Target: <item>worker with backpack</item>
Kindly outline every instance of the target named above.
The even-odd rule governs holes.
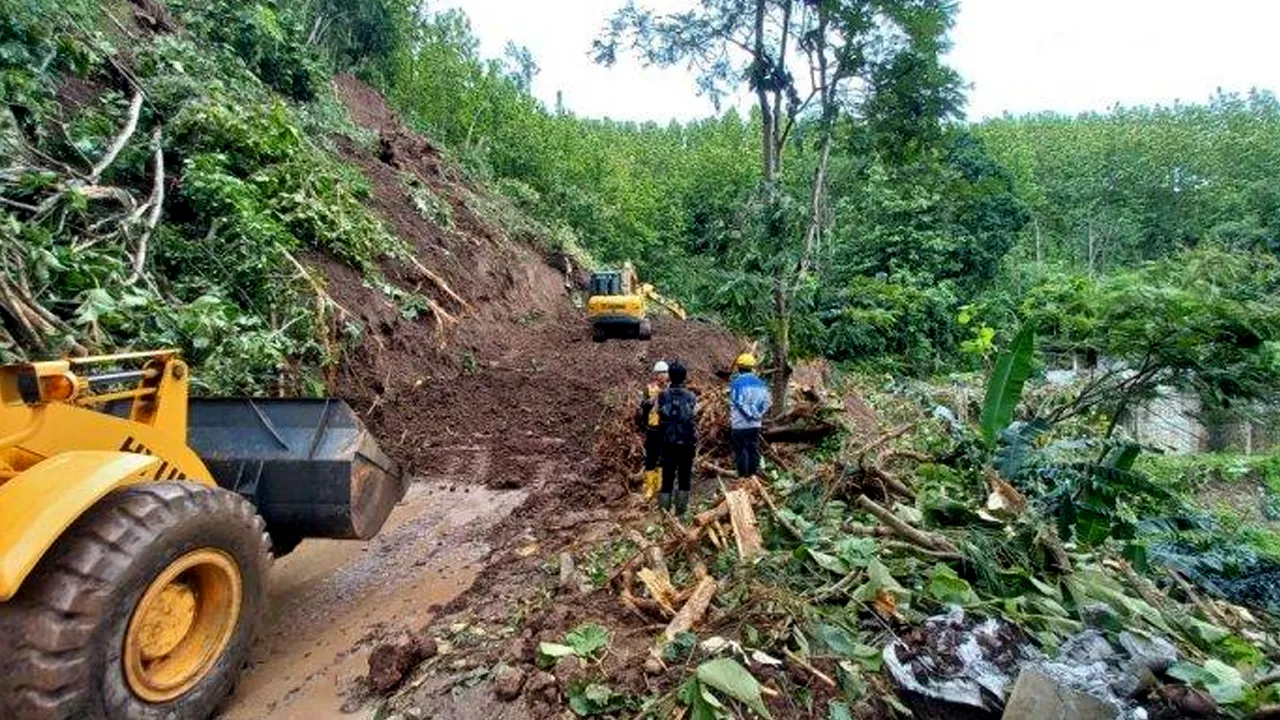
[[[662,481],[658,504],[664,509],[674,506],[677,513],[683,515],[688,512],[691,490],[693,466],[696,454],[697,438],[697,396],[686,387],[687,369],[678,361],[670,364],[668,370],[669,386],[659,394],[657,403],[658,413],[663,436],[662,467]]]

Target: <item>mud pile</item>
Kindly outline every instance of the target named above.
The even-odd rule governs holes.
[[[349,76],[336,79],[336,89],[354,122],[378,135],[372,148],[339,140],[344,159],[361,170],[373,187],[372,208],[414,249],[420,268],[411,262],[386,262],[380,270],[399,289],[428,297],[449,316],[428,312],[412,320],[384,293],[351,268],[313,257],[328,279],[327,290],[366,330],[333,378],[331,390],[349,401],[378,437],[382,446],[414,475],[509,488],[556,483],[555,500],[531,499],[537,509],[618,498],[633,456],[599,462],[595,440],[602,426],[634,404],[653,361],[679,359],[690,367],[692,382],[710,390],[719,386],[712,372],[729,364],[741,345],[729,333],[709,323],[656,318],[654,340],[593,343],[583,312],[569,304],[563,272],[552,267],[539,250],[511,237],[493,216],[494,201],[469,183],[431,142],[411,132],[376,92]],[[448,208],[434,217],[420,206],[423,195],[442,200]],[[622,442],[639,442],[634,430]]]

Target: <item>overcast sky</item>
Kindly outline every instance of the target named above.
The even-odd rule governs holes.
[[[1240,91],[1255,87],[1280,89],[1280,0],[961,0],[950,61],[970,86],[968,114],[971,119],[1044,110],[1075,112],[1106,109],[1117,103],[1132,105],[1206,100],[1217,88]],[[580,115],[635,120],[692,119],[714,112],[710,102],[697,96],[691,75],[680,69],[651,69],[627,58],[610,70],[591,63],[589,47],[608,17],[625,0],[437,0],[432,7],[460,7],[468,13],[486,55],[499,56],[509,40],[530,48],[541,69],[533,90],[551,106],[560,90],[568,109]],[[694,0],[640,0],[639,4],[664,10],[687,6]]]

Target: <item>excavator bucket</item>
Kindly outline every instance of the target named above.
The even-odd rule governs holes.
[[[189,400],[188,444],[200,456],[219,485],[251,499],[274,535],[308,538],[368,539],[378,532],[393,507],[402,499],[408,485],[392,461],[382,453],[354,411],[343,401],[331,399],[292,399],[198,398]]]

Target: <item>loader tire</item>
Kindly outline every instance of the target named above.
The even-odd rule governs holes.
[[[647,341],[651,339],[652,335],[652,322],[646,319],[639,323],[637,334],[639,339],[643,341]]]
[[[272,552],[263,522],[249,502],[231,492],[189,482],[141,484],[109,494],[85,513],[50,548],[14,598],[0,607],[0,670],[0,718],[19,720],[118,720],[203,719],[209,717],[232,691],[239,673],[248,660],[254,627],[266,606],[266,587]]]

